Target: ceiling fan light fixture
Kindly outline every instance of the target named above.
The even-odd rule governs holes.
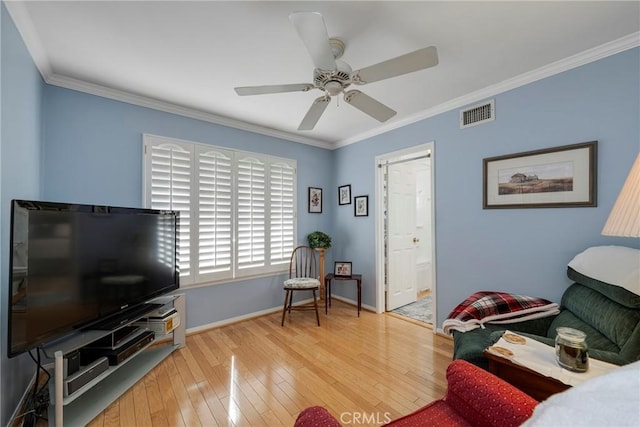
[[[331,96],[335,96],[341,93],[343,89],[343,87],[341,83],[337,81],[333,80],[327,82],[324,86],[325,91]]]

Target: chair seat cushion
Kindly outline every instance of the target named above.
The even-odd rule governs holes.
[[[292,278],[285,281],[284,284],[285,288],[308,289],[319,287],[320,283],[318,279],[312,278],[301,277],[297,278]]]

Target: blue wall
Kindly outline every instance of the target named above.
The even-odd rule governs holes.
[[[298,168],[298,241],[304,242],[308,233],[317,229],[330,232],[333,205],[324,199],[322,214],[307,214],[307,187],[312,186],[330,190],[332,161],[334,153],[328,150],[260,135],[128,104],[53,86],[47,86],[45,90],[44,119],[45,125],[44,196],[45,200],[138,207],[142,205],[142,134],[147,133],[296,159]],[[187,327],[192,328],[281,306],[284,295],[282,291],[283,275],[186,290],[187,312]]]
[[[3,3],[0,7],[0,28],[0,99],[0,234],[0,302],[0,346],[1,350],[0,363],[0,424],[6,425],[34,372],[34,363],[25,355],[17,358],[7,359],[7,317],[6,312],[8,293],[8,266],[10,211],[10,201],[14,198],[25,198],[36,199],[41,197],[41,154],[42,146],[41,115],[42,93],[44,84]]]
[[[335,177],[337,184],[351,183],[358,194],[370,194],[370,206],[374,206],[375,167],[374,159],[378,155],[435,140],[435,156],[436,256],[438,325],[442,324],[448,313],[467,296],[478,290],[495,290],[538,296],[558,301],[569,283],[566,277],[566,266],[573,256],[589,246],[604,244],[613,244],[640,247],[638,239],[601,237],[600,232],[628,172],[640,149],[640,49],[636,48],[495,96],[496,121],[460,130],[458,110],[451,111],[337,150]],[[562,208],[482,210],[482,158],[583,142],[598,140],[598,208]],[[334,218],[334,231],[350,250],[333,255],[352,260],[366,277],[375,277],[374,218],[356,219],[346,213],[338,212]],[[363,303],[375,305],[375,286],[371,282],[363,290]]]
[[[640,49],[634,49],[496,96],[497,119],[493,122],[460,131],[457,111],[448,112],[334,151],[330,151],[216,125],[44,84],[6,11],[2,5],[1,107],[2,121],[0,147],[0,222],[3,242],[7,242],[9,222],[9,199],[16,197],[140,207],[142,198],[142,133],[148,133],[297,159],[298,163],[298,238],[302,242],[308,232],[319,229],[332,235],[336,244],[328,253],[327,266],[336,258],[351,259],[365,277],[364,304],[375,305],[374,190],[375,156],[435,140],[435,192],[436,214],[438,326],[458,302],[480,288],[541,296],[557,301],[568,284],[565,274],[566,265],[573,255],[589,246],[605,243],[640,247],[637,239],[606,238],[599,234],[630,167],[640,148]],[[599,140],[598,208],[482,210],[482,158],[579,142]],[[192,328],[276,307],[282,303],[281,277],[269,277],[187,290],[187,327]],[[2,313],[2,350],[0,375],[2,398],[0,422],[5,425],[34,369],[24,358],[6,360],[6,315]],[[351,183],[353,195],[369,194],[370,216],[356,219],[349,208],[336,206],[336,186]],[[307,186],[325,188],[324,214],[306,213]],[[8,244],[1,245],[2,308],[6,304]],[[343,290],[352,299],[351,288]]]

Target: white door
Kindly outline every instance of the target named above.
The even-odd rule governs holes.
[[[416,248],[417,254],[417,264],[416,273],[417,287],[418,291],[431,290],[433,286],[432,279],[431,217],[431,181],[430,158],[427,158],[416,161],[416,235],[418,239]]]
[[[388,254],[387,303],[387,310],[389,311],[417,300],[416,271],[416,246],[417,242],[416,233],[416,184],[415,169],[403,163],[388,166],[387,181]]]

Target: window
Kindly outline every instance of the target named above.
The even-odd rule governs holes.
[[[253,276],[287,270],[290,255],[296,241],[296,161],[179,140],[151,135],[143,135],[144,158],[143,185],[145,206],[156,209],[176,210],[180,212],[178,255],[181,285],[195,284]]]

